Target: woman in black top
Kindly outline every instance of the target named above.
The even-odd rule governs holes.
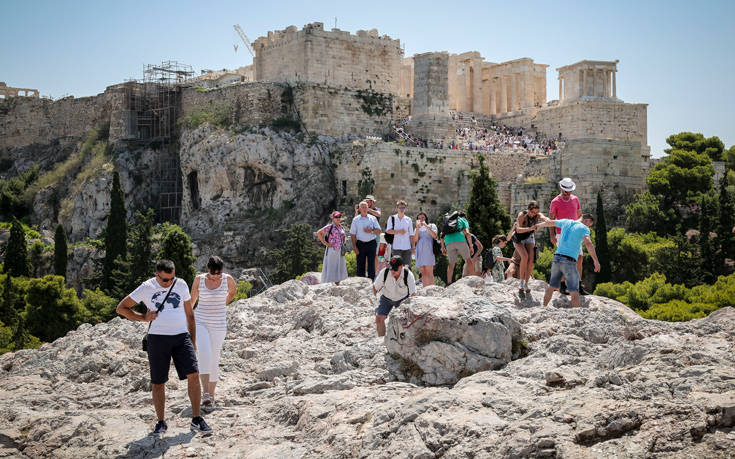
[[[527,209],[518,214],[516,231],[512,238],[515,249],[521,258],[520,267],[520,276],[521,282],[519,292],[522,295],[531,291],[528,285],[528,280],[533,271],[535,242],[534,235],[535,230],[538,228],[537,223],[548,220],[545,216],[539,212],[539,205],[535,200],[528,203]]]

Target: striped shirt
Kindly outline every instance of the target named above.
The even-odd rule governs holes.
[[[226,314],[226,302],[228,294],[228,274],[222,272],[222,277],[220,285],[214,289],[207,288],[206,283],[206,274],[200,274],[198,305],[195,311],[195,319],[197,323],[204,325],[210,330],[226,331],[227,327]]]

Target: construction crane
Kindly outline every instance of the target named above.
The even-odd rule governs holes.
[[[234,28],[238,34],[253,58],[255,57],[255,53],[253,48],[252,47],[248,38],[240,26],[236,24]],[[235,51],[237,51],[237,45],[233,45],[235,46]]]

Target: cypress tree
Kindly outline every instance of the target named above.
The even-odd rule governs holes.
[[[11,276],[28,276],[29,270],[27,255],[27,249],[24,230],[21,223],[17,218],[13,217],[9,240],[6,251],[4,263],[4,272]]]
[[[173,261],[175,265],[175,272],[176,276],[186,281],[190,287],[196,274],[193,264],[196,260],[192,253],[192,246],[190,237],[177,225],[170,225],[166,233],[163,238],[158,256],[158,259],[167,259]]]
[[[59,224],[56,229],[54,239],[54,272],[66,279],[68,256],[68,250],[67,239],[63,225]]]
[[[112,277],[115,266],[115,261],[119,256],[124,260],[127,256],[127,233],[126,212],[123,192],[120,185],[119,173],[116,170],[113,174],[113,182],[111,194],[111,202],[105,234],[105,257],[103,261],[102,278],[102,289],[108,292],[112,289],[114,281]]]
[[[477,155],[480,165],[479,170],[474,172],[467,210],[467,216],[470,223],[470,231],[482,242],[485,247],[490,247],[490,242],[496,234],[504,233],[511,225],[511,219],[498,199],[495,179],[490,176],[489,169],[482,155]]]
[[[292,279],[307,272],[316,270],[321,259],[323,251],[315,245],[311,236],[311,230],[309,226],[305,224],[291,224],[288,229],[282,229],[276,230],[284,241],[279,248],[274,249],[269,252],[269,258],[277,261],[277,265],[272,274],[274,282],[279,283]]]
[[[596,276],[596,284],[606,282],[610,282],[611,274],[609,250],[607,239],[607,228],[602,198],[599,190],[597,194],[595,232],[596,238],[595,245],[595,249],[600,265],[600,271]]]
[[[130,260],[131,265],[130,270],[131,285],[136,286],[150,277],[154,270],[152,250],[152,239],[154,215],[153,209],[148,209],[146,213],[137,212],[136,215],[137,224],[132,228],[131,235]]]
[[[714,242],[710,236],[712,230],[717,216],[716,207],[717,203],[713,196],[703,194],[700,199],[699,238],[699,249],[702,260],[702,277],[703,282],[709,284],[714,283],[716,276],[716,267]]]
[[[12,278],[10,275],[6,275],[3,284],[3,294],[0,300],[0,322],[4,323],[5,325],[10,326],[15,322],[17,314],[15,310],[16,299],[13,291]]]
[[[732,232],[733,227],[735,227],[735,197],[729,193],[728,188],[727,174],[724,174],[719,183],[719,197],[717,235],[717,246],[719,250],[717,258],[718,268],[719,274],[727,274],[727,267],[725,263],[725,258],[735,258],[735,236]]]

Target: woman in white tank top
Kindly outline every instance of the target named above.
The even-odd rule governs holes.
[[[202,391],[202,407],[214,407],[214,393],[219,374],[218,368],[220,355],[227,329],[226,306],[234,297],[236,293],[236,285],[234,279],[229,275],[222,272],[223,262],[218,256],[211,256],[207,265],[209,273],[199,275],[194,279],[191,290],[192,304],[199,300],[199,305],[194,309],[196,325],[197,346],[199,369]]]

